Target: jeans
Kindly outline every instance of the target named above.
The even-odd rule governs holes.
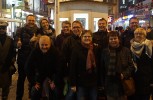
[[[76,93],[72,91],[70,86],[68,84],[68,90],[67,94],[65,98],[65,100],[76,100]]]
[[[49,87],[48,79],[44,79],[46,80],[41,84],[40,83],[40,87],[37,91],[33,85],[33,87],[31,91],[31,100],[41,100],[41,98],[44,98],[48,100],[59,100],[58,94],[58,90],[56,86],[54,90],[51,90],[50,85]]]
[[[77,93],[77,100],[97,100],[97,88],[95,87],[78,87],[77,90],[78,88]]]

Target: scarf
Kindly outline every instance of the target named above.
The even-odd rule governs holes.
[[[140,58],[141,55],[143,50],[145,50],[145,52],[148,56],[150,59],[152,55],[152,45],[151,41],[147,39],[141,43],[135,42],[133,38],[131,41],[131,50],[134,55],[139,58]]]
[[[113,49],[108,50],[110,51],[110,61],[109,62],[107,75],[109,76],[113,76],[116,75],[116,69],[115,71],[116,67],[115,69],[116,65],[116,61],[117,63],[116,58],[116,51],[117,50]]]
[[[93,44],[91,44],[87,47],[88,49],[88,51],[86,63],[86,70],[91,70],[91,69],[96,67],[95,56],[93,52]]]

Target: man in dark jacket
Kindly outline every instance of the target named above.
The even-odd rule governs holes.
[[[122,35],[121,34],[121,39],[122,45],[128,48],[130,48],[130,41],[133,37],[134,39],[134,32],[137,27],[138,29],[139,23],[139,21],[137,17],[132,17],[131,19],[130,17],[129,24],[129,29],[124,31]]]
[[[22,100],[22,99],[24,92],[24,83],[26,76],[24,69],[25,63],[30,52],[32,48],[30,44],[30,40],[34,35],[37,32],[38,28],[35,23],[35,16],[33,15],[28,15],[26,18],[26,22],[25,26],[21,28],[18,31],[17,29],[15,40],[16,40],[16,44],[18,49],[18,56],[17,60],[18,68],[18,72],[19,74],[17,82],[16,100]],[[28,80],[30,83],[29,77]],[[31,89],[30,86],[29,89]]]
[[[102,87],[100,81],[101,77],[100,79],[100,75],[101,71],[100,66],[101,52],[104,48],[108,47],[108,34],[106,26],[107,26],[107,22],[106,19],[102,18],[98,20],[98,31],[94,33],[93,34],[93,42],[95,46],[95,52],[96,62],[97,68],[98,74],[97,72],[98,78],[98,83],[97,81],[98,84],[98,88],[100,89],[97,89],[102,91],[99,91],[98,95],[103,91],[104,92],[102,89]]]
[[[64,63],[63,52],[62,51],[62,47],[64,40],[65,40],[70,36],[72,35],[71,27],[71,23],[68,21],[63,21],[62,23],[62,27],[61,34],[59,34],[56,38],[55,45],[58,50],[62,56],[62,59],[63,57],[61,64],[62,62],[61,66],[62,65],[60,69],[59,75],[60,73],[59,81],[60,85],[59,83],[59,94],[61,95],[59,95],[62,99],[65,94],[66,96],[66,90],[64,94],[63,95],[64,86],[68,85],[67,84],[67,81],[65,77],[65,70],[63,69],[65,69],[67,65],[68,64]]]
[[[16,54],[14,45],[13,40],[13,39],[6,35],[8,34],[6,32],[8,24],[9,23],[0,21],[0,88],[2,88],[2,99],[0,100],[7,100],[9,92],[9,88],[11,84],[11,77],[12,79],[11,75],[10,71],[11,71],[10,69],[12,65],[14,68],[15,56]]]
[[[69,81],[70,75],[69,77],[70,65],[71,55],[72,51],[74,48],[75,46],[77,49],[77,45],[78,46],[80,41],[80,37],[82,33],[83,29],[82,23],[79,21],[74,21],[72,24],[72,30],[73,34],[66,39],[63,44],[62,51],[64,56],[65,62],[65,64],[67,65],[66,68],[65,78],[66,76],[68,81]],[[69,86],[69,90],[65,100],[75,100],[74,98],[74,94],[71,90]]]
[[[39,47],[34,49],[31,53],[27,61],[25,69],[26,69],[27,76],[30,76],[32,80],[33,86],[34,86],[31,92],[31,100],[40,100],[41,96],[42,98],[42,93],[45,80],[48,80],[46,84],[48,84],[49,85],[51,90],[54,90],[55,88],[56,73],[56,69],[58,66],[57,61],[58,63],[58,53],[54,46],[53,45],[51,41],[50,37],[43,35],[45,36],[41,36],[39,40]],[[52,99],[55,100],[59,100],[57,99]]]

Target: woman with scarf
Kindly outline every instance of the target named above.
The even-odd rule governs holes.
[[[37,33],[38,38],[40,35],[45,35],[49,36],[52,40],[53,44],[55,43],[55,39],[56,37],[55,33],[55,29],[51,26],[48,20],[48,19],[43,17],[43,18],[40,19],[40,23],[38,24],[40,24],[40,28]]]
[[[72,91],[77,93],[77,100],[96,100],[97,98],[97,82],[96,75],[97,77],[96,69],[95,58],[93,50],[92,37],[92,32],[89,30],[85,30],[81,35],[81,43],[79,47],[74,49],[73,49],[71,57],[70,66],[70,75],[71,89]],[[88,96],[88,99],[84,99],[87,98]]]
[[[150,40],[146,39],[146,31],[142,28],[137,28],[134,32],[134,37],[131,41],[131,50],[133,57],[133,59],[137,66],[137,69],[135,73],[134,72],[134,77],[136,89],[135,95],[131,98],[134,98],[131,100],[149,100],[151,92],[151,87],[153,83],[153,63],[152,48],[152,44]]]

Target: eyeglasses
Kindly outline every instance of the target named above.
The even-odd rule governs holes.
[[[73,28],[73,29],[76,28],[78,29],[82,27],[76,26],[74,27]]]
[[[1,29],[5,30],[6,28],[6,26],[0,26],[0,30]]]
[[[85,38],[91,38],[93,36],[82,36]]]
[[[135,35],[139,35],[140,36],[144,35],[144,33],[135,33]]]
[[[138,24],[138,22],[132,22],[129,24]]]

